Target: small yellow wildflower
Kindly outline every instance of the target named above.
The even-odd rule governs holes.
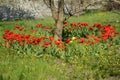
[[[77,38],[76,37],[72,37],[72,40],[76,40]]]
[[[71,39],[70,43],[74,42],[72,41]]]
[[[63,63],[62,62],[62,66],[65,66],[67,64]]]

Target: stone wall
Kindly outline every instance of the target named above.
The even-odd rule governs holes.
[[[0,20],[12,20],[26,18],[34,18],[34,19],[47,17],[51,16],[51,12],[50,10],[42,0],[2,0],[2,3],[0,5]],[[68,5],[70,11],[74,13],[75,10],[76,12],[76,8],[79,7],[79,9],[82,9],[82,5],[80,8],[78,1],[78,0],[65,0],[65,1]],[[101,8],[101,6],[92,6],[88,7],[88,9],[92,9]],[[89,1],[84,3],[90,3],[90,1],[91,1],[92,4],[94,0],[86,0],[87,1]],[[76,2],[78,5],[74,4],[73,3],[74,1],[75,4],[75,2],[76,1]],[[71,6],[71,2],[72,2],[73,6]],[[67,11],[64,12],[67,13]],[[100,0],[95,0],[98,1]],[[65,8],[64,10],[66,10]]]
[[[42,18],[51,16],[51,12],[49,8],[43,3],[45,2],[39,1],[25,0],[12,0],[12,1],[11,3],[10,0],[8,1],[10,2],[5,1],[2,2],[2,4],[0,4],[0,20],[11,20],[25,18],[33,18],[37,19],[38,18]]]

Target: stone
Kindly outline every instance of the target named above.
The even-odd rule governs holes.
[[[4,2],[0,5],[0,20],[12,20],[24,18],[34,18],[35,19],[47,17],[51,16],[51,12],[50,9],[46,6],[47,5],[43,3],[45,2],[39,1],[34,1],[26,0],[28,1],[22,0],[18,0],[15,2],[13,1],[12,3],[8,3]],[[14,3],[16,4],[13,4]]]

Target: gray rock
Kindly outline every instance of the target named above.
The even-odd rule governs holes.
[[[39,1],[33,1],[25,0],[27,1],[23,0],[16,0],[16,2],[13,1],[12,3],[7,3],[3,2],[0,6],[0,20],[11,20],[25,18],[33,18],[37,19],[38,18],[42,18],[46,17],[51,16],[51,12],[50,9],[46,6],[47,5],[43,3],[45,2]]]

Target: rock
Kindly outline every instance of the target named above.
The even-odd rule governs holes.
[[[50,9],[46,6],[47,5],[43,3],[45,2],[39,1],[30,1],[26,0],[28,1],[23,0],[19,0],[15,2],[13,1],[12,3],[8,3],[4,2],[0,5],[0,20],[10,20],[17,19],[21,18],[19,19],[24,18],[33,18],[37,19],[38,18],[42,18],[51,16],[51,12]],[[17,4],[14,4],[15,3]]]

